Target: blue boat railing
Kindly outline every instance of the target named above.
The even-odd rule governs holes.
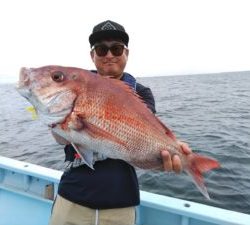
[[[4,157],[0,157],[0,225],[47,225],[50,217],[52,205],[57,192],[59,180],[63,172],[60,171]],[[155,194],[143,191],[140,191],[141,199],[141,204],[137,208],[136,225],[223,225],[250,225],[250,215],[223,209],[202,204],[160,195]]]

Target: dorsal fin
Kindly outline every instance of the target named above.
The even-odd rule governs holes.
[[[106,76],[101,78],[109,79],[111,79],[107,82],[112,83],[120,89],[120,88],[124,90],[127,93],[133,96],[134,100],[138,102],[143,103],[141,106],[142,107],[144,107],[148,112],[149,110],[151,114],[151,110],[147,107],[147,105],[140,95],[138,95],[134,89],[126,83],[124,81],[112,78],[113,77]]]
[[[165,131],[165,134],[173,140],[176,141],[177,140],[176,137],[172,131],[167,127],[166,126],[166,125],[161,122],[159,118],[156,117],[157,122],[158,121]]]

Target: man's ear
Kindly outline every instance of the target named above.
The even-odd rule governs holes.
[[[125,53],[127,57],[129,54],[129,49],[124,49],[126,50]]]
[[[94,51],[92,49],[90,52],[90,55],[92,59],[93,62],[94,60]]]

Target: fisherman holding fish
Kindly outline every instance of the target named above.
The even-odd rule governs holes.
[[[56,199],[52,211],[50,225],[130,225],[135,224],[135,208],[140,202],[138,181],[134,167],[179,172],[183,170],[193,177],[194,182],[205,197],[209,198],[207,191],[202,178],[202,173],[218,167],[219,163],[213,159],[193,153],[186,143],[180,142],[175,136],[154,114],[156,112],[154,99],[151,90],[137,82],[133,76],[124,71],[128,58],[129,52],[128,47],[129,37],[122,25],[109,20],[100,23],[94,27],[89,39],[91,49],[90,53],[92,60],[96,67],[96,71],[90,72],[82,69],[70,67],[50,66],[38,68],[23,68],[20,73],[18,91],[33,104],[38,113],[51,129],[57,143],[65,145],[65,160],[71,164],[61,177]]]
[[[71,223],[77,225],[93,224],[104,225],[131,225],[135,223],[135,206],[139,204],[139,190],[137,178],[134,168],[124,161],[112,159],[107,159],[95,162],[95,170],[91,171],[87,166],[82,165],[76,168],[72,168],[63,175],[59,187],[58,197],[55,203],[50,224],[55,225]],[[98,75],[107,76],[122,80],[132,87],[145,102],[152,112],[156,113],[154,99],[150,89],[143,86],[135,81],[134,77],[124,71],[128,58],[129,52],[128,48],[129,36],[121,25],[112,21],[104,21],[94,27],[93,32],[90,36],[89,40],[91,47],[91,57],[96,67]],[[166,170],[180,172],[181,170],[181,165],[179,157],[174,157],[172,162],[169,152],[163,151],[162,156]],[[73,160],[73,155],[78,156],[72,145],[65,146],[66,160]],[[76,156],[74,164],[78,160]]]

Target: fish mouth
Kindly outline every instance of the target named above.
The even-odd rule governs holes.
[[[19,79],[18,83],[16,87],[17,89],[21,89],[26,87],[30,85],[30,77],[29,79],[30,70],[27,68],[26,67],[22,67],[20,70],[19,75]]]
[[[20,70],[19,75],[19,80],[15,88],[16,88],[16,89],[23,97],[28,98],[30,95],[30,90],[29,85],[30,87],[30,76],[29,78],[30,70],[28,68],[24,67],[23,66]]]

